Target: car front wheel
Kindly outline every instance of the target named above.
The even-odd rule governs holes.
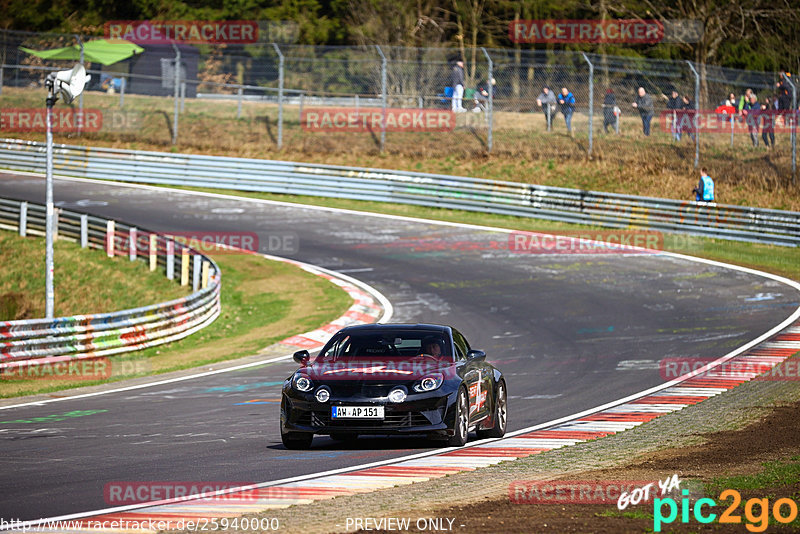
[[[289,432],[285,433],[281,433],[282,442],[287,449],[296,450],[304,450],[309,449],[313,440],[313,434],[302,432]]]
[[[460,389],[458,395],[455,406],[456,410],[453,436],[447,440],[447,446],[454,447],[460,447],[466,444],[468,435],[469,419],[469,408],[467,395],[465,389]]]

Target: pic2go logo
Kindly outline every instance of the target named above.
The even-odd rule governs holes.
[[[751,498],[744,503],[745,528],[751,532],[764,532],[768,526],[771,512],[773,518],[780,523],[790,523],[796,519],[798,514],[797,504],[789,498],[776,499],[770,511],[770,501],[766,498]],[[703,498],[696,500],[693,506],[689,504],[689,490],[682,490],[683,496],[680,507],[681,523],[686,524],[690,522],[690,512],[697,522],[705,524],[713,522],[717,519],[717,514],[707,510],[719,506],[712,498]],[[654,512],[654,532],[661,532],[663,524],[671,524],[676,520],[679,512],[679,506],[673,498],[657,498],[653,500]],[[736,490],[728,489],[721,492],[719,496],[720,501],[731,499],[731,503],[719,517],[718,522],[724,524],[742,524],[742,517],[736,512],[742,501],[741,494]],[[665,517],[665,507],[668,511]],[[782,514],[788,511],[787,515]]]

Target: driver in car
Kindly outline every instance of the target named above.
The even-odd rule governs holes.
[[[439,339],[433,338],[426,338],[423,342],[422,346],[423,350],[423,354],[427,354],[432,356],[436,358],[440,358],[442,354],[442,347]]]

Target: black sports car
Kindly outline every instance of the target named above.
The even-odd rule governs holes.
[[[484,351],[472,349],[462,334],[452,327],[437,325],[372,324],[344,328],[334,335],[314,359],[305,349],[294,354],[294,359],[302,366],[283,384],[280,428],[283,444],[290,449],[310,448],[314,434],[327,434],[338,440],[354,439],[361,434],[384,435],[424,434],[449,446],[464,446],[469,430],[475,428],[479,437],[501,437],[505,434],[507,419],[507,389],[502,373],[487,362]]]

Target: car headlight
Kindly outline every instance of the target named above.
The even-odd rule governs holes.
[[[398,388],[400,387],[394,389],[389,393],[388,398],[389,402],[396,403],[400,403],[404,401],[407,396],[406,391],[402,388]]]
[[[443,374],[433,374],[425,377],[420,380],[413,386],[413,390],[417,392],[425,392],[434,390],[441,386],[443,379]]]
[[[325,387],[321,387],[323,388],[318,389],[315,395],[316,400],[321,403],[326,403],[330,398],[330,391]]]
[[[296,375],[293,381],[293,385],[298,391],[306,392],[310,391],[313,387],[313,382],[307,377],[303,375]]]

